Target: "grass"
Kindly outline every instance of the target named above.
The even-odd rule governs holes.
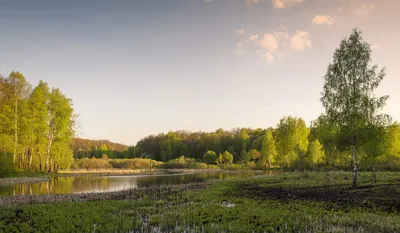
[[[103,200],[76,202],[67,202],[52,204],[16,205],[0,207],[0,232],[185,232],[328,232],[400,232],[400,173],[390,172],[378,173],[376,183],[370,173],[364,172],[359,173],[359,189],[351,189],[351,173],[331,172],[320,173],[311,172],[309,173],[285,173],[280,175],[237,179],[213,183],[205,189],[189,191],[185,185],[170,187],[161,186],[155,187],[149,192],[143,192],[128,196],[122,200]]]

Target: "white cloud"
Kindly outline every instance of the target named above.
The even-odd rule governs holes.
[[[363,15],[366,16],[374,9],[374,5],[370,4],[371,5],[362,5],[354,10],[355,13],[359,15]]]
[[[380,48],[380,45],[379,44],[375,44],[371,46],[371,49],[376,49]]]
[[[252,41],[254,41],[258,39],[258,35],[256,33],[255,35],[252,35],[248,38]]]
[[[261,47],[264,48],[267,52],[272,53],[278,50],[279,46],[277,38],[273,33],[268,33],[263,35],[265,36],[260,40],[258,42]]]
[[[290,48],[293,50],[298,51],[302,51],[307,48],[311,48],[312,44],[311,43],[310,37],[308,32],[304,31],[297,30],[297,31],[290,39]]]
[[[286,31],[277,31],[266,33],[261,37],[257,34],[250,35],[248,40],[238,43],[236,48],[234,52],[237,54],[242,54],[246,52],[245,48],[247,49],[251,49],[251,45],[256,46],[258,52],[263,62],[270,64],[281,60],[285,57],[295,52],[299,52],[303,51],[308,48],[311,48],[312,45],[309,33],[310,32],[298,30],[292,34]],[[252,50],[247,50],[248,52]]]
[[[239,34],[244,34],[245,30],[244,32],[244,29],[233,29],[233,32]]]
[[[304,2],[306,0],[272,0],[272,4],[274,8],[278,8],[280,9],[288,7],[298,3]]]
[[[313,18],[312,23],[315,24],[320,25],[324,24],[331,25],[333,24],[334,20],[331,16],[319,15],[317,15]]]
[[[236,48],[234,51],[235,54],[240,55],[244,54],[245,52],[245,50],[244,45],[248,43],[248,41],[243,41],[245,42],[241,42],[237,43]]]
[[[262,56],[263,61],[269,64],[275,63],[274,62],[274,57],[271,53],[267,52]]]

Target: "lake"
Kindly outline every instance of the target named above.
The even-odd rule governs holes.
[[[132,188],[139,188],[153,185],[184,184],[194,182],[199,182],[211,179],[229,179],[241,177],[248,177],[261,174],[263,173],[247,172],[222,172],[216,172],[186,173],[168,174],[164,173],[151,175],[123,175],[119,176],[115,175],[92,175],[70,176],[53,177],[51,180],[45,182],[30,184],[18,184],[10,186],[6,186],[0,187],[0,196],[25,195],[63,194],[84,193],[117,191]]]

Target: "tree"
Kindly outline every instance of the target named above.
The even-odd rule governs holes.
[[[317,139],[313,141],[309,144],[309,158],[312,165],[314,169],[315,164],[317,164],[321,161],[323,157],[325,152],[324,153],[323,147],[320,143],[318,139]]]
[[[233,163],[233,155],[227,151],[225,151],[222,155],[222,162],[226,164],[230,164]]]
[[[307,128],[303,119],[290,116],[282,118],[276,130],[277,136],[276,144],[277,144],[278,153],[277,160],[280,162],[281,166],[289,167],[292,163],[301,157],[305,155],[308,149],[308,141],[309,129]]]
[[[250,159],[249,158],[248,152],[247,152],[244,150],[242,150],[239,155],[238,161],[241,162],[246,162]]]
[[[10,103],[12,107],[13,111],[13,126],[12,124],[13,136],[14,145],[13,152],[13,160],[14,166],[16,158],[19,153],[19,137],[22,133],[20,128],[21,118],[22,118],[21,114],[21,110],[23,103],[26,99],[30,91],[30,87],[24,76],[18,72],[14,71],[10,73],[7,82],[8,82],[10,98]],[[21,167],[21,159],[22,161],[21,154],[19,159]]]
[[[72,106],[72,100],[67,98],[60,90],[56,88],[51,90],[49,104],[48,106],[50,118],[49,119],[49,129],[47,135],[47,149],[45,166],[45,170],[50,172],[58,170],[59,164],[68,164],[68,160],[72,157],[72,151],[67,150],[67,146],[68,146],[74,134],[74,128],[75,117]]]
[[[38,85],[34,89],[28,100],[29,124],[29,138],[28,161],[28,169],[31,170],[32,168],[32,164],[33,156],[35,156],[35,162],[37,170],[42,170],[43,156],[41,156],[45,154],[45,146],[47,142],[46,134],[49,130],[49,126],[48,124],[49,120],[48,103],[50,92],[47,83],[40,81]]]
[[[338,127],[333,123],[328,121],[326,115],[322,114],[315,120],[311,122],[310,131],[310,140],[314,140],[318,139],[318,140],[323,146],[325,153],[324,155],[326,166],[335,166],[335,162],[338,156],[337,145],[337,140],[336,140],[338,132]]]
[[[275,138],[274,140],[272,129],[268,129],[262,137],[261,148],[261,153],[262,159],[267,161],[268,163],[268,168],[271,168],[271,165],[275,158],[277,154],[277,152],[275,144]]]
[[[248,155],[251,159],[252,160],[253,160],[256,164],[261,157],[261,154],[255,149],[251,149],[248,154]]]
[[[387,127],[385,137],[385,147],[384,145],[385,150],[383,154],[380,159],[386,164],[387,164],[389,169],[391,165],[395,165],[400,163],[400,125],[397,121]]]
[[[339,143],[342,149],[350,149],[353,161],[353,187],[357,187],[357,148],[366,143],[366,137],[364,136],[364,129],[379,122],[384,122],[385,116],[377,114],[381,110],[385,104],[389,96],[375,97],[374,92],[386,75],[384,68],[378,72],[376,65],[371,67],[369,64],[371,61],[371,48],[369,44],[363,41],[361,30],[354,29],[349,37],[342,40],[339,47],[334,53],[332,63],[328,65],[327,71],[324,77],[324,83],[321,101],[325,109],[326,115],[328,120],[339,127]]]
[[[217,162],[217,154],[213,151],[210,150],[206,152],[203,156],[203,161],[208,164],[216,164]]]

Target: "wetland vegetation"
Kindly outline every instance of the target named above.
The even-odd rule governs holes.
[[[204,232],[386,232],[400,232],[400,173],[392,172],[379,172],[375,180],[370,172],[360,172],[359,177],[359,185],[357,189],[350,189],[352,185],[351,172],[309,172],[307,173],[284,173],[279,175],[232,179],[219,182],[195,183],[180,185],[157,185],[139,189],[114,193],[106,193],[96,199],[86,199],[82,196],[53,202],[41,202],[45,204],[2,205],[0,213],[0,231],[9,232]]]

